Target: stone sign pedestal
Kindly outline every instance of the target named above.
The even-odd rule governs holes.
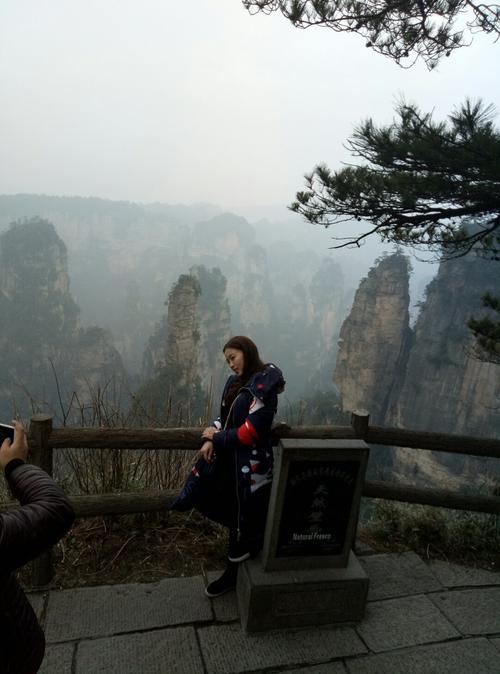
[[[366,444],[359,440],[289,440],[283,439],[276,452],[275,470],[262,556],[241,564],[238,576],[237,594],[242,625],[248,632],[334,623],[353,623],[363,619],[369,581],[352,551],[357,525],[361,493],[369,451]]]
[[[347,567],[290,571],[264,571],[260,560],[251,560],[242,564],[238,579],[238,600],[242,626],[249,632],[335,623],[358,623],[364,616],[369,581],[355,556],[351,553]]]

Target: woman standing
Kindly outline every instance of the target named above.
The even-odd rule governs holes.
[[[203,445],[200,450],[201,458],[193,468],[190,478],[173,505],[173,509],[184,510],[194,507],[205,515],[229,528],[229,544],[227,566],[221,577],[207,586],[206,595],[215,597],[235,588],[239,563],[256,554],[262,546],[272,478],[273,460],[271,426],[277,409],[278,395],[283,391],[285,383],[281,371],[272,363],[264,364],[253,341],[246,336],[237,336],[230,339],[223,347],[224,356],[233,373],[228,379],[223,391],[219,418],[202,432]]]

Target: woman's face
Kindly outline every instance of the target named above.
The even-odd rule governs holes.
[[[228,348],[224,351],[224,355],[227,363],[233,372],[238,376],[242,376],[244,369],[244,354],[241,350],[233,348]]]

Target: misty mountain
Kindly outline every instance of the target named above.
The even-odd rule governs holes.
[[[178,405],[179,419],[202,418],[209,400],[217,399],[225,371],[221,349],[230,334],[247,334],[258,343],[263,359],[278,362],[288,382],[281,410],[295,422],[327,423],[341,420],[340,398],[331,378],[334,372],[345,410],[367,406],[375,423],[474,434],[494,434],[498,428],[498,368],[471,361],[466,352],[471,337],[465,326],[467,318],[478,311],[484,287],[499,293],[496,269],[472,258],[442,265],[437,276],[427,287],[415,324],[411,320],[411,267],[401,252],[380,258],[357,289],[345,279],[354,277],[355,255],[348,270],[334,254],[323,255],[292,238],[281,240],[268,222],[268,237],[262,220],[256,227],[240,216],[206,205],[186,207],[158,204],[144,205],[93,199],[22,196],[0,197],[0,305],[9,320],[1,322],[0,347],[4,368],[0,391],[0,407],[8,417],[17,409],[48,409],[60,415],[68,400],[77,400],[79,408],[92,407],[92,392],[104,388],[114,377],[129,381],[129,390],[150,398],[160,418],[168,405]],[[308,399],[308,407],[295,406],[300,398]]]
[[[79,308],[70,291],[66,247],[50,222],[38,218],[33,218],[15,223],[0,236],[0,309],[2,317],[0,336],[0,360],[2,364],[2,375],[0,381],[0,413],[3,419],[10,419],[15,412],[25,416],[30,412],[50,410],[61,421],[78,419],[81,424],[87,417],[87,409],[99,390],[105,390],[111,379],[125,381],[126,377],[121,357],[113,345],[111,336],[100,327],[82,327],[79,316]]]
[[[29,195],[0,196],[0,229],[5,229],[14,218],[36,214],[51,221],[67,248],[71,292],[79,306],[82,325],[98,325],[110,332],[126,367],[132,374],[139,375],[147,342],[164,314],[167,295],[182,274],[199,265],[211,269],[218,268],[226,280],[232,334],[248,334],[259,344],[264,359],[278,361],[288,379],[287,397],[308,394],[310,385],[332,388],[331,377],[338,333],[354,290],[344,282],[344,270],[331,254],[321,255],[303,245],[275,238],[271,223],[267,225],[267,237],[261,221],[258,229],[241,216],[218,212],[217,208],[203,204],[186,207],[157,204],[143,205],[89,198],[50,197]]]

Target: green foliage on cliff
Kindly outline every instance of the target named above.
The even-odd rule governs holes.
[[[475,356],[481,360],[500,364],[500,320],[494,320],[489,316],[483,316],[483,317],[469,320],[468,325],[472,331],[476,339],[476,343]],[[483,305],[500,315],[500,299],[488,293],[483,298]]]
[[[208,309],[219,303],[225,293],[227,285],[227,280],[219,268],[213,268],[209,270],[203,265],[197,265],[191,269],[191,273],[198,279],[201,297],[200,302],[201,310]]]

